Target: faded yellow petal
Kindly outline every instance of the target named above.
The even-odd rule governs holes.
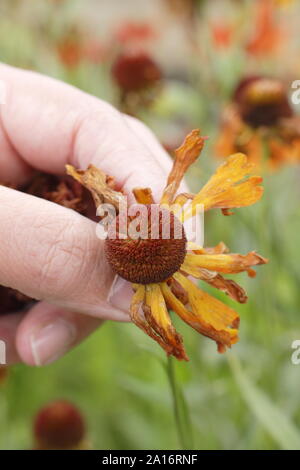
[[[141,306],[144,301],[145,297],[145,286],[143,285],[134,284],[133,287],[135,290],[135,292],[132,298],[131,302],[130,311],[130,315],[133,322],[138,326],[143,329],[142,325],[144,322],[144,318],[139,315],[139,311]]]
[[[193,242],[188,242],[187,245],[187,249],[188,251],[192,251],[196,254],[206,254],[204,253],[215,254],[225,253],[229,252],[229,251],[228,247],[223,243],[225,242],[220,242],[214,247],[206,247],[204,248],[197,244]]]
[[[186,291],[185,290],[178,281],[177,281],[172,277],[166,281],[172,292],[176,297],[178,299],[185,305],[188,303],[188,296]]]
[[[173,276],[182,286],[187,292],[191,309],[186,308],[174,295],[166,283],[162,283],[162,291],[169,308],[171,308],[188,324],[203,335],[207,336],[216,341],[219,352],[223,352],[229,347],[238,341],[238,337],[239,315],[233,309],[201,290],[187,278],[180,273],[175,273]]]
[[[181,193],[175,198],[174,203],[176,205],[183,206],[187,201],[192,200],[193,200],[194,196],[193,194],[189,193]]]
[[[220,290],[230,297],[236,301],[240,303],[246,303],[248,299],[247,295],[244,289],[238,284],[234,281],[230,279],[226,279],[219,274],[206,269],[203,269],[188,265],[184,263],[181,267],[181,271],[188,275],[192,276],[196,278],[204,281],[210,285]]]
[[[205,211],[214,208],[218,208],[225,209],[250,205],[258,201],[262,197],[263,189],[260,185],[262,178],[258,176],[247,177],[254,167],[248,162],[247,158],[244,154],[238,153],[228,158],[226,162],[218,168],[216,172],[202,189],[195,197],[192,202],[191,206],[187,208],[184,214],[184,221],[196,214],[198,205],[203,205]]]
[[[137,203],[142,204],[148,205],[149,204],[154,204],[154,202],[152,194],[152,190],[149,188],[135,188],[134,190],[133,188],[133,193],[137,202]]]
[[[245,255],[235,254],[187,254],[184,261],[185,266],[197,269],[206,269],[223,273],[237,273],[250,270],[248,269],[253,266],[265,264],[269,261],[254,251],[252,251]]]
[[[195,162],[203,148],[205,140],[205,138],[201,137],[199,129],[195,129],[186,137],[183,143],[179,148],[175,150],[175,158],[172,169],[167,180],[167,184],[160,202],[163,204],[169,205],[172,204],[175,195],[179,187],[180,183],[183,178],[185,173],[191,164]]]
[[[203,251],[203,250],[202,246],[201,246],[194,242],[188,241],[186,247],[188,251],[198,252],[198,250],[201,254]]]
[[[218,274],[211,279],[204,281],[212,286],[223,292],[234,300],[240,303],[246,303],[248,299],[246,292],[239,284],[234,281],[230,279],[226,279],[219,274]]]
[[[184,209],[183,207],[187,202],[191,202],[191,201],[194,197],[194,195],[189,193],[180,193],[175,199],[171,206],[169,206],[169,210],[173,212],[177,217],[181,218]]]
[[[139,285],[136,292],[133,297],[131,305],[131,315],[132,321],[163,348],[168,355],[172,355],[181,360],[189,360],[185,352],[181,336],[176,331],[171,321],[159,284],[150,284],[145,286]],[[140,308],[142,304],[144,315],[141,313]]]

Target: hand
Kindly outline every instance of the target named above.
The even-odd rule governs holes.
[[[76,212],[47,201],[1,186],[0,191],[0,284],[11,287],[39,301],[28,312],[18,312],[0,317],[0,338],[7,343],[7,358],[9,363],[21,360],[30,365],[43,365],[54,361],[85,338],[106,319],[124,321],[129,321],[128,309],[131,292],[129,283],[116,278],[104,258],[103,243],[96,236],[96,224]],[[34,169],[57,174],[64,174],[66,162],[83,169],[91,162],[113,177],[127,194],[134,187],[151,187],[155,198],[159,198],[172,162],[150,131],[136,119],[121,114],[109,104],[67,85],[35,73],[15,69],[4,65],[0,65],[0,78],[6,87],[6,103],[1,105],[0,140],[0,182],[23,183],[29,180]]]

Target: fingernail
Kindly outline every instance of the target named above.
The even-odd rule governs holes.
[[[70,347],[74,342],[77,336],[75,326],[64,319],[58,319],[53,323],[51,323],[43,327],[31,335],[30,340],[31,350],[35,365],[40,366],[52,363],[53,362],[67,352]]]
[[[126,281],[117,275],[115,278],[110,290],[107,298],[107,302],[113,307],[124,312],[128,315],[129,310],[133,292],[131,285],[128,281]]]

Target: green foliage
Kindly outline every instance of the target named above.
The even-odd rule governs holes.
[[[237,308],[241,316],[240,342],[234,346],[234,357],[217,354],[215,344],[175,319],[178,330],[183,334],[190,363],[175,363],[172,359],[166,367],[166,358],[157,345],[131,324],[107,323],[82,344],[55,364],[42,368],[32,368],[22,365],[13,366],[8,382],[0,386],[0,449],[30,448],[32,444],[32,420],[38,409],[47,402],[61,397],[77,404],[86,418],[90,439],[95,449],[174,449],[184,447],[198,449],[299,449],[300,406],[298,396],[300,385],[300,368],[291,363],[292,341],[300,338],[299,312],[300,308],[299,191],[300,167],[289,167],[265,176],[265,194],[263,200],[254,207],[236,210],[233,216],[225,217],[218,211],[205,217],[205,240],[208,247],[222,240],[235,252],[244,253],[253,249],[270,259],[270,263],[259,270],[256,279],[249,279],[244,273],[235,277],[249,292],[249,302],[245,305],[236,305],[211,288],[207,290]],[[200,127],[210,138],[198,165],[189,174],[189,181],[194,191],[201,187],[218,163],[213,157],[214,138],[217,134],[221,108],[234,84],[242,73],[245,63],[239,44],[235,44],[232,53],[218,53],[208,45],[208,63],[203,64],[203,58],[194,61],[184,80],[166,80],[161,97],[141,115],[165,143],[170,132],[177,145],[175,131]],[[34,2],[35,13],[22,2],[2,1],[3,14],[0,21],[0,46],[1,60],[13,65],[33,69],[69,82],[86,91],[117,104],[117,95],[109,77],[109,62],[98,64],[84,62],[70,71],[59,62],[54,42],[69,23],[80,20],[79,2],[56,2],[55,8],[49,2]],[[260,64],[255,64],[254,73],[261,71]]]

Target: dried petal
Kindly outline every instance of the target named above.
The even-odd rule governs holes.
[[[225,163],[218,168],[216,172],[198,194],[194,198],[190,207],[185,210],[184,217],[184,221],[196,214],[197,205],[203,205],[205,211],[214,208],[218,208],[225,209],[250,205],[258,201],[262,197],[263,189],[260,185],[262,178],[258,176],[254,176],[244,179],[251,171],[253,167],[248,161],[244,154],[238,153],[229,157]]]
[[[223,243],[225,242],[219,242],[219,244],[214,247],[207,247],[203,248],[195,243],[193,242],[188,242],[187,245],[187,250],[192,251],[197,254],[202,254],[206,253],[211,254],[217,254],[228,253],[229,251],[228,247]]]
[[[112,178],[108,176],[103,172],[94,166],[90,164],[86,170],[77,170],[71,165],[66,165],[66,170],[68,174],[78,181],[90,191],[94,199],[95,204],[97,209],[100,204],[106,203],[111,204],[118,210],[119,208],[120,202],[124,196],[123,196],[121,192],[118,192],[112,189]]]
[[[187,254],[184,263],[184,265],[196,268],[202,268],[214,271],[225,273],[237,273],[241,272],[246,271],[252,266],[263,264],[265,264],[269,261],[254,251],[252,251],[245,255],[235,254]]]
[[[247,295],[244,289],[240,286],[234,281],[229,279],[226,279],[219,274],[215,272],[205,269],[196,268],[186,264],[183,264],[180,271],[187,275],[190,275],[196,278],[204,281],[210,285],[220,290],[230,297],[236,301],[240,303],[246,303],[248,299]]]
[[[137,203],[142,204],[146,204],[144,205],[150,204],[154,204],[154,202],[152,194],[152,190],[149,188],[135,188],[134,190],[133,188],[133,193],[137,202]]]
[[[171,204],[178,189],[181,181],[190,165],[194,163],[198,157],[204,146],[205,138],[200,136],[200,129],[195,129],[186,137],[182,146],[175,150],[175,158],[174,162],[173,167],[169,175],[167,183],[161,200],[161,204]]]
[[[168,355],[172,355],[181,360],[189,360],[184,349],[181,335],[178,334],[172,323],[159,285],[155,284],[146,285],[146,302],[144,306],[149,307],[144,310],[148,323],[155,332],[160,337],[160,345],[164,348]]]
[[[176,205],[178,205],[183,206],[187,201],[192,200],[193,200],[195,196],[193,194],[187,193],[181,193],[175,198],[174,203]]]
[[[214,287],[223,292],[234,300],[240,303],[247,303],[248,297],[244,289],[238,284],[234,281],[230,279],[226,279],[218,273],[216,276],[209,280],[206,280],[207,283]]]
[[[186,291],[181,285],[180,283],[173,278],[170,278],[167,282],[168,286],[170,287],[173,294],[185,305],[188,303],[188,295]]]
[[[234,212],[229,210],[228,208],[224,208],[222,209],[221,210],[223,215],[226,216],[230,216],[234,214]]]
[[[182,337],[177,333],[171,321],[159,284],[150,284],[146,286],[139,285],[136,292],[133,297],[131,305],[131,317],[132,321],[163,348],[168,355],[172,355],[181,360],[188,360],[184,348],[182,341]],[[140,311],[141,304],[143,306],[144,316]]]
[[[177,217],[181,218],[183,213],[185,204],[192,201],[194,197],[194,195],[189,193],[181,193],[176,197],[174,201],[170,207],[170,211],[172,211]]]
[[[201,290],[187,278],[180,273],[176,273],[174,277],[183,287],[187,291],[191,310],[185,307],[175,296],[166,283],[162,283],[162,291],[168,306],[174,310],[185,322],[200,333],[216,341],[219,352],[224,352],[226,347],[230,347],[238,341],[238,336],[239,316],[233,309]]]
[[[80,196],[76,197],[72,193],[68,187],[65,181],[58,183],[56,190],[45,193],[45,198],[55,203],[71,209],[77,210],[81,208],[82,199]],[[77,185],[79,183],[73,182]]]

